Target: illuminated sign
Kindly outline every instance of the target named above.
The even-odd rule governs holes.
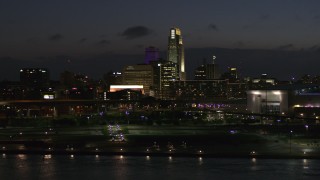
[[[143,85],[110,85],[110,88],[119,89],[133,89],[131,88],[136,89],[142,89],[143,87]]]
[[[143,85],[110,85],[110,92],[114,92],[126,89],[128,89],[142,91],[142,93],[144,93],[143,89]]]
[[[43,94],[43,99],[49,100],[50,99],[54,99],[54,95],[50,94],[45,94],[44,96]]]

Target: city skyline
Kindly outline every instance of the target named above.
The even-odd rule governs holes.
[[[110,70],[118,70],[126,64],[143,63],[143,53],[145,47],[154,46],[162,52],[162,57],[166,59],[167,32],[170,27],[179,27],[183,32],[186,55],[186,68],[188,79],[192,78],[192,72],[204,58],[210,59],[212,55],[217,55],[217,62],[224,71],[229,66],[237,66],[243,75],[257,76],[263,72],[282,79],[300,76],[305,73],[316,74],[319,54],[319,19],[320,15],[317,10],[320,4],[318,1],[310,1],[306,2],[291,0],[259,2],[251,0],[233,1],[204,1],[200,3],[179,1],[165,1],[157,2],[141,1],[133,3],[129,1],[94,1],[90,3],[83,1],[59,1],[49,2],[35,1],[29,2],[14,0],[7,2],[1,2],[0,11],[0,20],[4,27],[0,31],[1,42],[0,43],[1,79],[17,79],[18,75],[12,72],[24,67],[48,67],[52,72],[63,71],[62,67],[87,74],[96,79]],[[226,49],[230,49],[229,54],[217,51]],[[295,66],[287,68],[288,61]],[[92,64],[92,68],[88,69],[88,64]],[[241,51],[241,56],[239,59],[239,48]],[[263,51],[259,55],[257,49]],[[53,78],[59,77],[54,73]],[[120,64],[113,64],[116,60]],[[273,67],[276,62],[277,68]],[[313,64],[311,68],[308,64]]]

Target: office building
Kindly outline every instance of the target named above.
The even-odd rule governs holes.
[[[218,66],[215,62],[216,57],[214,56],[213,55],[213,59],[212,63],[207,64],[205,60],[204,61],[202,65],[197,68],[196,67],[195,74],[195,80],[209,80],[220,79],[220,73],[218,67]]]
[[[317,119],[320,118],[320,85],[290,84],[291,85],[286,85],[272,86],[267,88],[251,90],[247,91],[247,108],[249,112],[256,113],[269,114],[290,115],[294,115],[303,118],[308,117]]]
[[[153,68],[154,74],[154,83],[152,88],[153,92],[153,96],[154,96],[160,99],[172,99],[172,92],[171,94],[172,88],[172,84],[171,82],[177,81],[178,78],[177,73],[177,66],[175,63],[161,59],[158,60],[160,61],[155,61],[151,62],[151,64]]]
[[[143,85],[144,93],[147,95],[149,95],[150,91],[150,87],[152,86],[154,82],[153,69],[151,65],[139,64],[137,65],[133,65],[125,66],[122,72],[123,82],[122,80],[123,85]]]
[[[178,79],[183,81],[186,80],[185,64],[184,51],[183,43],[182,38],[181,32],[179,28],[171,28],[170,30],[170,34],[168,38],[168,61],[177,64],[177,69]]]

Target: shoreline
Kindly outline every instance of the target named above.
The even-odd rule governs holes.
[[[16,155],[20,154],[31,155],[77,155],[85,156],[87,155],[110,156],[134,156],[139,157],[139,156],[168,157],[183,157],[188,158],[186,157],[195,158],[243,158],[250,159],[254,158],[259,159],[320,159],[320,155],[313,155],[305,154],[301,155],[295,154],[278,154],[266,153],[262,154],[262,153],[257,154],[233,153],[185,153],[177,152],[179,153],[173,152],[131,152],[105,151],[95,150],[97,151],[87,150],[0,150],[1,155]]]

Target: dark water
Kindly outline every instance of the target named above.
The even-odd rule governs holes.
[[[73,179],[106,179],[117,179],[121,180],[132,179],[141,179],[145,180],[152,179],[156,180],[175,179],[260,179],[320,179],[320,160],[312,160],[294,159],[290,160],[268,159],[242,159],[198,158],[142,157],[101,156],[73,156],[75,157],[58,155],[45,157],[38,155],[3,155],[0,158],[0,180],[29,179],[44,179],[48,180]]]

